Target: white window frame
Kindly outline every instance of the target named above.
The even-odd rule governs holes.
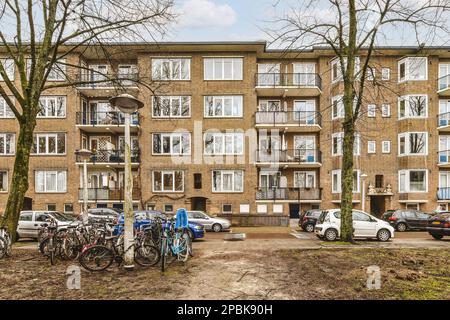
[[[387,154],[391,152],[391,141],[389,140],[385,140],[383,141],[382,142],[382,153]]]
[[[6,189],[0,189],[0,193],[7,193],[9,190],[9,181],[8,170],[0,170],[0,179],[4,179],[3,176],[4,175],[5,175],[6,181]]]
[[[185,174],[184,170],[153,170],[152,173],[152,192],[155,193],[167,192],[174,193],[182,193],[184,192],[185,182]],[[181,172],[182,176],[182,189],[180,190],[176,190],[176,183],[175,176],[177,172]],[[164,175],[172,175],[172,177],[173,185],[171,189],[167,188],[165,188],[164,181]],[[161,190],[155,190],[155,173],[160,171],[161,175]]]
[[[344,132],[337,132],[339,133],[334,133],[332,134],[331,145],[332,150],[331,151],[332,156],[342,156],[343,150],[343,146]],[[353,155],[355,156],[359,156],[361,151],[360,145],[361,139],[360,134],[356,132],[355,136],[354,145],[354,150]],[[334,149],[334,138],[338,139],[337,140],[337,151],[335,154]]]
[[[399,83],[407,81],[427,81],[428,79],[428,58],[426,57],[406,57],[398,61],[398,81]],[[410,73],[411,63],[413,59],[424,59],[425,61],[425,77],[423,78],[413,78]],[[401,79],[400,68],[401,64],[405,64],[405,77]]]
[[[366,74],[366,79],[369,81],[374,81],[376,78],[376,71],[375,67],[370,67],[370,65],[367,69]]]
[[[375,154],[376,152],[376,141],[374,140],[369,140],[368,143],[368,151],[366,151],[370,154]]]
[[[337,95],[339,96],[334,96],[332,97],[332,101],[331,110],[332,120],[339,119],[341,119],[345,117],[345,110],[343,100],[343,96],[341,95]],[[336,107],[336,116],[335,113],[335,108]],[[336,106],[335,106],[335,102],[336,102]]]
[[[384,81],[389,81],[390,79],[390,68],[388,67],[382,67],[381,72],[381,80]]]
[[[212,170],[211,175],[211,188],[213,193],[243,193],[244,191],[244,183],[245,179],[243,170]],[[223,185],[224,181],[223,176],[226,174],[232,174],[232,189],[230,190],[224,190]],[[220,179],[221,183],[220,190],[215,190],[214,187],[215,183],[214,182],[214,172],[218,172],[219,173],[221,177]],[[242,181],[241,185],[242,189],[240,190],[236,190],[236,178],[235,178],[238,172],[240,172],[241,173]]]
[[[0,137],[3,138],[4,142],[4,150],[1,154],[0,152],[0,156],[11,156],[15,155],[16,150],[15,139],[15,133],[0,133]],[[10,137],[9,142],[10,147],[10,151],[11,152],[7,153],[6,143],[7,141],[7,137]]]
[[[0,119],[11,119],[15,118],[15,114],[14,113],[9,106],[3,97],[0,97],[0,109],[2,112],[2,116],[0,116]],[[13,97],[9,97],[9,98],[14,104],[14,99]]]
[[[152,118],[190,118],[191,116],[191,96],[153,96],[152,103]],[[160,109],[161,113],[161,115],[155,115],[155,108],[156,100],[158,99],[163,100],[165,99],[169,101],[169,115],[163,115],[162,109]],[[189,108],[189,112],[188,115],[182,115],[183,105],[183,100],[188,103]],[[179,115],[173,115],[174,105],[174,101],[178,101],[179,109]]]
[[[367,107],[367,116],[370,118],[376,118],[376,105],[374,104],[368,104]]]
[[[152,63],[151,61],[152,66],[151,70],[152,74],[152,79],[158,81],[187,81],[191,80],[191,59],[183,57],[183,58],[174,57],[170,58],[164,58],[156,57],[152,59]],[[173,77],[173,70],[174,66],[173,66],[175,62],[179,63],[179,74],[177,77]],[[164,73],[164,66],[163,68],[164,63],[169,63],[169,78]],[[182,66],[183,62],[187,65],[187,77],[183,79],[183,70]],[[155,73],[157,65],[156,64],[157,60],[160,62],[159,69],[159,76]]]
[[[204,97],[204,118],[243,118],[243,108],[244,110],[243,101],[244,103],[243,95],[231,95],[217,96],[209,95]],[[231,115],[225,115],[225,100],[231,100]],[[217,115],[215,113],[215,109],[216,101],[220,100],[221,106],[221,114]],[[212,98],[213,108],[213,115],[209,115],[209,105],[208,100]],[[238,108],[238,113],[235,113],[235,108]]]
[[[341,169],[335,169],[337,170],[332,170],[331,175],[332,193],[334,194],[338,194],[342,192],[341,185]],[[353,193],[360,193],[360,186],[361,182],[360,177],[361,174],[360,170],[354,170],[355,173],[356,171],[356,178],[357,176],[356,184],[357,188],[356,190],[352,190]],[[338,176],[337,177],[337,182],[336,180],[337,185],[335,185],[334,180],[334,175]]]
[[[398,156],[424,156],[428,155],[428,132],[405,132],[398,134]],[[425,145],[424,152],[422,153],[411,153],[410,147],[410,143],[411,135],[413,135],[414,134],[423,134],[425,137]],[[401,149],[400,140],[403,136],[405,139],[405,152],[401,154]]]
[[[426,94],[412,94],[408,95],[402,96],[398,98],[398,119],[423,119],[428,118],[428,112],[429,102],[428,95]],[[425,115],[421,116],[414,116],[410,114],[412,114],[410,106],[411,100],[411,99],[415,97],[416,98],[421,97],[425,97]],[[401,102],[405,100],[405,114],[403,117],[401,114]]]
[[[43,116],[39,111],[37,118],[52,118],[59,119],[66,118],[67,114],[67,97],[65,96],[41,96],[39,100],[39,104],[41,105],[41,110],[43,109],[45,113]],[[63,103],[63,105],[64,115],[62,115],[58,116],[57,106],[60,99]],[[49,104],[52,100],[55,106],[55,115],[49,115]]]
[[[332,59],[330,65],[331,63],[331,73],[332,83],[335,83],[343,80],[342,69],[340,65],[340,60],[337,56],[336,58]],[[355,57],[355,70],[354,70],[356,77],[360,71],[360,57],[356,56],[358,57]],[[346,68],[347,60],[346,56],[345,58],[344,56],[344,69]],[[335,76],[333,71],[336,64],[337,66],[337,73]]]
[[[243,80],[243,75],[244,61],[243,57],[203,57],[204,77],[204,81],[226,81],[230,80],[235,81],[239,81]],[[225,77],[225,61],[231,62],[231,77]],[[216,61],[221,61],[221,77],[216,77]],[[235,65],[236,61],[240,61],[240,69],[237,75],[235,73]],[[212,77],[209,76],[207,70],[209,63],[212,68]]]
[[[204,155],[243,155],[244,149],[245,136],[243,132],[222,133],[220,132],[206,132],[203,137]],[[206,139],[208,135],[212,135],[213,140],[212,145],[212,152],[207,151],[206,143]],[[232,143],[231,148],[234,152],[227,152],[227,141],[228,143],[231,136],[231,141]],[[216,152],[216,139],[220,139],[221,143],[220,148],[221,150]],[[237,148],[236,141],[236,137],[238,140],[240,136],[241,142],[242,149],[238,150]]]
[[[189,132],[177,132],[169,133],[160,132],[156,133],[152,133],[152,155],[191,155],[191,133]],[[163,138],[165,137],[169,137],[170,139],[170,152],[166,154],[163,150]],[[155,152],[154,137],[157,135],[161,136],[160,137],[160,148],[161,152]],[[176,138],[178,138],[180,142],[180,152],[176,153],[173,151],[174,145],[173,145],[175,137]],[[189,151],[187,152],[183,152],[183,141],[187,136],[189,140]]]
[[[15,64],[14,59],[10,58],[0,58],[1,62],[9,80],[12,81],[16,80],[15,79]],[[4,82],[4,80],[2,76],[0,74],[0,82]]]
[[[447,90],[450,86],[450,62],[445,62],[447,63],[439,63],[438,82],[438,91]],[[442,70],[446,69],[445,70],[445,71]]]
[[[316,188],[317,183],[316,178],[316,172],[314,171],[306,171],[302,170],[304,171],[294,171],[293,174],[293,182],[294,188],[300,188],[298,179],[295,177],[299,174],[304,174],[305,176],[305,180],[304,182],[306,186],[301,188]],[[312,186],[308,186],[308,177],[313,177],[313,182]]]
[[[428,191],[428,170],[426,169],[406,169],[404,170],[399,170],[398,173],[398,192],[401,193],[427,193]],[[410,172],[412,171],[420,171],[425,172],[425,190],[421,191],[411,190],[410,179]],[[402,186],[402,178],[405,184],[406,185]]]
[[[55,133],[35,133],[33,139],[36,144],[36,148],[35,152],[30,153],[33,155],[46,155],[57,156],[66,155],[67,151],[67,134],[63,132]],[[64,134],[64,147],[65,145],[64,153],[58,153],[58,135],[60,134]],[[50,153],[48,152],[49,148],[49,138],[51,137],[55,138],[55,151],[54,153]],[[40,136],[41,137],[45,137],[46,142],[45,145],[45,152],[40,152],[39,141]]]
[[[381,109],[381,114],[383,118],[387,118],[391,117],[391,111],[390,104],[382,104]]]
[[[67,171],[65,170],[38,170],[36,171],[35,172],[35,192],[38,193],[67,193]],[[47,175],[55,175],[56,177],[56,181],[55,183],[56,189],[52,190],[49,190],[47,184]],[[64,185],[63,190],[59,190],[58,182],[59,174],[63,175],[64,179]],[[44,176],[43,186],[43,190],[39,190],[38,185],[39,181],[38,177],[41,172]]]

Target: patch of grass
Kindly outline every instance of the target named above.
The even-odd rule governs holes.
[[[328,245],[346,245],[344,246],[358,245],[358,243],[353,243],[341,241],[325,241],[327,242],[323,241],[325,242],[321,242],[321,245],[327,246]]]

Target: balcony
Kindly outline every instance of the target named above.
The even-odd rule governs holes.
[[[276,187],[271,188],[258,188],[256,192],[256,200],[278,200],[311,201],[311,200],[316,201],[321,200],[321,188],[302,188],[290,187],[286,188]]]
[[[437,129],[441,132],[450,132],[450,112],[448,112],[444,113],[438,114],[437,119]]]
[[[258,96],[265,97],[277,97],[281,96],[286,97],[305,97],[318,96],[321,92],[322,80],[319,74],[313,73],[257,73],[255,76],[255,85]]]
[[[294,132],[315,132],[320,131],[322,122],[322,117],[320,112],[312,111],[259,111],[255,113],[255,123],[257,128],[264,128],[281,127]]]
[[[122,112],[118,111],[104,111],[100,112],[94,111],[96,112],[76,112],[76,125],[81,128],[86,132],[97,132],[120,133],[124,133],[125,125],[125,116]],[[130,132],[135,134],[138,130],[140,121],[139,120],[139,113],[135,113],[131,115],[131,127]]]
[[[438,94],[442,96],[450,96],[450,75],[446,75],[444,76],[439,78],[438,81]]]
[[[440,150],[442,151],[438,151],[438,166],[441,167],[450,168],[450,150]]]
[[[122,202],[124,199],[124,189],[97,188],[88,188],[88,201],[117,201]],[[140,188],[133,187],[132,198],[134,201],[139,201],[141,197],[141,192]],[[79,188],[79,200],[82,201],[84,196],[84,192],[83,188]]]
[[[131,73],[125,73],[121,74],[119,73],[103,75],[104,74],[91,73],[87,73],[83,69],[77,76],[75,81],[77,82],[77,90],[89,97],[99,97],[112,96],[117,94],[117,89],[125,89],[128,91],[138,91],[138,87],[137,84],[139,80],[139,75],[137,72]]]
[[[450,187],[439,187],[441,188],[437,188],[437,200],[450,200]]]
[[[123,167],[125,160],[125,150],[96,150],[94,154],[93,153],[87,161],[88,165],[94,165],[98,166],[107,165],[111,167]],[[140,154],[139,150],[131,150],[131,162],[132,166],[138,166],[140,162]],[[84,162],[82,158],[78,154],[76,157],[76,162],[79,164],[83,164]]]
[[[275,164],[283,165],[287,167],[321,167],[321,162],[322,154],[320,150],[316,149],[304,149],[298,148],[300,149],[274,150],[268,150],[262,149],[256,151],[256,164],[261,165],[267,165],[271,166]]]

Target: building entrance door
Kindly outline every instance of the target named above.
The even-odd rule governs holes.
[[[377,217],[381,217],[381,216],[385,211],[386,207],[385,202],[385,196],[371,196],[370,201],[370,213],[373,215]]]

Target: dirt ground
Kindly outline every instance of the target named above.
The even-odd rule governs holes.
[[[172,263],[165,274],[161,274],[157,268],[137,269],[130,271],[119,270],[116,266],[112,266],[109,271],[101,273],[90,273],[81,269],[81,290],[68,290],[66,286],[66,268],[72,264],[77,266],[77,262],[58,262],[55,267],[33,249],[16,249],[13,257],[0,261],[0,299],[262,299],[450,299],[450,249],[392,249],[378,248],[370,249],[346,248],[297,249],[247,250],[213,250],[197,245],[196,256],[185,264],[177,262]],[[367,278],[366,268],[371,265],[378,265],[381,269],[381,290],[367,290],[366,285]]]

